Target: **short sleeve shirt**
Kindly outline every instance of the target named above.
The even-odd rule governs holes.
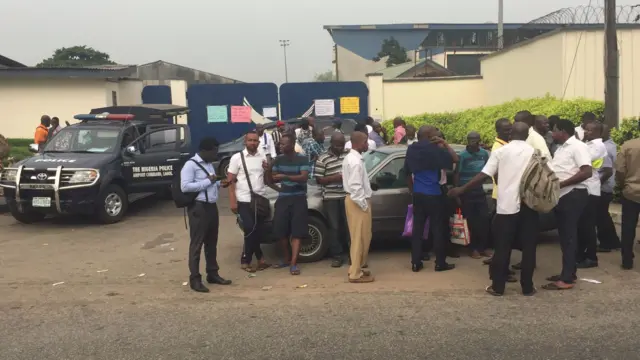
[[[304,155],[296,154],[294,156],[280,155],[276,157],[272,170],[273,172],[290,176],[300,175],[303,171],[310,172],[310,166],[308,157]],[[293,182],[288,180],[281,181],[282,192],[278,193],[280,197],[302,195],[306,195],[307,190],[307,186],[306,182],[304,183]]]
[[[481,172],[487,162],[489,158],[489,154],[485,149],[480,149],[476,152],[470,152],[466,149],[460,153],[459,158],[459,162],[458,166],[460,179],[460,185],[463,185],[467,183],[476,175]]]

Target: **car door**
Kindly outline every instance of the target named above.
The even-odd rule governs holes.
[[[130,193],[137,193],[156,192],[165,190],[171,185],[173,177],[179,172],[183,163],[189,158],[189,132],[186,125],[171,125],[148,130],[126,147],[123,153],[123,174],[129,185]]]
[[[412,198],[408,190],[406,176],[404,173],[404,156],[397,156],[386,160],[385,164],[378,166],[370,176],[373,192],[372,201],[373,233],[377,235],[381,234],[400,237],[404,228],[404,224],[408,205],[412,202]]]

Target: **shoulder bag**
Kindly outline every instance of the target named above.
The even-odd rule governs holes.
[[[243,169],[245,173],[251,196],[251,203],[250,201],[252,211],[259,217],[264,218],[270,218],[271,212],[270,201],[265,197],[255,193],[253,190],[250,178],[250,174],[247,168],[245,158],[243,150],[240,154],[241,154],[241,158]]]

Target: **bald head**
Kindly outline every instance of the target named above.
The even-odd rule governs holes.
[[[341,142],[344,143],[346,142],[344,134],[339,132],[334,132],[331,137],[330,140],[332,145],[337,142]]]
[[[48,127],[50,125],[51,119],[48,115],[44,115],[42,116],[41,117],[41,124]]]
[[[516,114],[514,118],[515,123],[516,122],[523,122],[529,126],[533,126],[534,120],[534,116],[529,111],[525,110],[526,111],[521,111]]]
[[[368,149],[368,135],[362,132],[356,131],[354,131],[351,135],[351,136],[350,140],[352,144],[351,148],[361,153],[366,152]]]
[[[435,136],[437,131],[435,127],[427,125],[423,125],[425,126],[421,126],[418,132],[418,140],[427,140]]]
[[[343,134],[339,132],[334,132],[330,139],[330,146],[329,151],[336,155],[339,155],[344,152],[345,148],[346,140],[344,134]]]
[[[528,137],[529,126],[526,123],[522,122],[515,122],[512,129],[511,134],[511,140],[520,140],[525,141]]]

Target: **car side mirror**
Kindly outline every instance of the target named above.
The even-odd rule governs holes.
[[[131,146],[126,147],[124,151],[127,155],[134,156],[136,154],[137,150],[135,146],[131,145]]]
[[[34,153],[38,153],[39,148],[37,144],[29,144],[28,150],[30,151],[28,152]]]
[[[375,191],[379,190],[379,185],[373,182],[372,183],[371,181],[370,186],[373,191]]]

